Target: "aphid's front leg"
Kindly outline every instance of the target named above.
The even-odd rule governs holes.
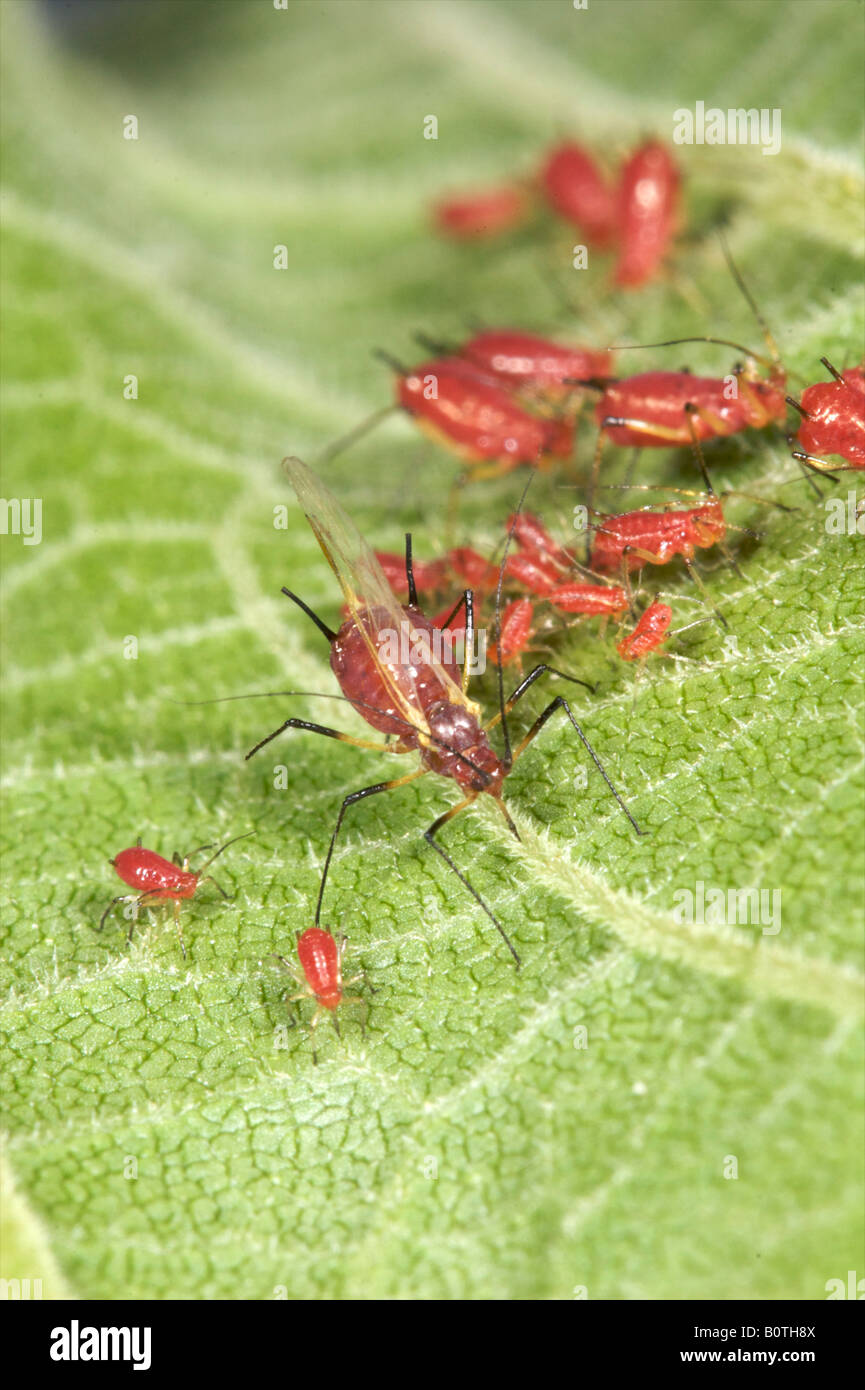
[[[320,725],[313,722],[294,717],[288,719],[275,730],[255,745],[245,756],[246,761],[283,732],[289,729],[294,728],[319,734],[353,746],[381,751],[387,751],[386,746],[379,741],[360,739],[329,727]]]
[[[592,746],[574,716],[566,699],[562,696],[557,696],[538,717],[515,751],[514,761],[516,761],[538,734],[553,714],[560,708],[564,709],[571,723],[603,778],[608,788],[638,835],[644,834],[624,801],[616,789]]]
[[[354,803],[372,795],[403,786],[426,774],[426,769],[420,768],[402,777],[371,785],[345,797],[341,806],[329,845],[322,874],[315,915],[315,926],[319,926],[323,895],[333,853],[340,828],[346,812]],[[372,745],[380,749],[381,745]]]

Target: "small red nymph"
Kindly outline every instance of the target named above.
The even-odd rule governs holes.
[[[617,646],[618,654],[626,661],[643,660],[664,641],[672,619],[672,609],[666,604],[656,600],[649,605],[641,616],[633,631],[619,642]]]
[[[336,1012],[342,1004],[360,1004],[363,1010],[361,1028],[365,1030],[367,1004],[360,996],[345,996],[344,987],[366,979],[362,972],[344,983],[342,976],[342,960],[347,942],[345,936],[338,940],[328,931],[317,926],[304,931],[298,939],[297,954],[301,969],[300,973],[292,962],[282,956],[275,957],[302,987],[301,992],[285,998],[288,1004],[312,998],[318,1007],[309,1025],[310,1036],[313,1042],[313,1061],[318,1062],[315,1047],[315,1030],[322,1018],[330,1014],[338,1037],[339,1030]]]
[[[212,881],[225,899],[229,897],[212,876],[204,874],[204,870],[232,844],[252,833],[248,832],[225,843],[196,871],[189,870],[189,861],[195,855],[213,847],[211,844],[200,846],[182,859],[177,855],[170,861],[153,851],[142,847],[140,837],[136,846],[123,850],[110,862],[123,882],[136,891],[131,894],[119,895],[110,902],[103,913],[98,926],[100,931],[115,905],[122,902],[132,902],[136,905],[127,938],[131,939],[138,908],[143,904],[149,906],[161,901],[172,901],[174,905],[174,916],[182,952],[185,959],[186,953],[179,917],[180,901],[194,897],[200,882]]]
[[[590,243],[599,248],[608,245],[615,235],[617,213],[615,193],[593,159],[581,146],[569,141],[559,145],[550,152],[539,175],[540,184],[550,204],[560,216],[580,229]]]
[[[524,190],[519,187],[506,185],[477,193],[443,199],[434,205],[432,211],[435,224],[439,232],[458,240],[474,240],[495,237],[513,229],[524,220],[529,210],[529,203]]]

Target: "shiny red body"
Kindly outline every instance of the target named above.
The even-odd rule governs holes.
[[[395,661],[387,660],[387,647],[394,639],[389,630],[390,614],[366,609],[363,616],[365,630],[377,652],[374,658],[358,622],[352,617],[344,622],[331,645],[330,662],[341,689],[367,723],[397,739],[393,752],[417,751],[425,769],[453,779],[465,790],[500,796],[505,770],[472,709],[454,702],[432,663],[421,660]],[[378,667],[383,665],[407,702],[420,708],[433,739],[422,739],[399,715]],[[403,607],[408,655],[426,639],[434,651],[435,624],[414,608]],[[442,660],[442,667],[455,685],[460,686],[462,673],[454,662]]]
[[[579,229],[597,248],[605,246],[612,241],[616,229],[617,211],[615,194],[592,158],[582,147],[573,142],[565,142],[553,148],[540,171],[539,182],[548,200],[556,212]]]
[[[176,900],[194,897],[200,875],[185,870],[154,852],[141,847],[133,847],[121,851],[111,862],[123,882],[147,896],[149,903],[165,899]]]
[[[686,511],[659,511],[644,509],[617,515],[602,516],[597,523],[591,554],[591,568],[602,574],[618,572],[625,563],[629,572],[642,568],[647,563],[663,565],[680,555],[691,561],[697,549],[707,549],[724,539],[726,527],[720,502],[714,497],[704,504]]]
[[[460,355],[478,367],[517,389],[531,387],[549,395],[573,394],[575,380],[609,376],[613,369],[613,355],[609,352],[566,346],[533,334],[506,330],[480,332],[461,348]]]
[[[528,598],[521,598],[507,602],[501,614],[500,645],[491,643],[488,654],[490,662],[497,661],[497,650],[501,651],[501,659],[503,664],[516,660],[525,649],[532,634],[532,626],[534,606]]]
[[[679,173],[667,148],[658,142],[650,141],[632,154],[626,162],[621,172],[614,213],[620,248],[613,278],[619,286],[635,287],[642,285],[654,275],[668,250],[676,228],[679,188]]]
[[[608,438],[617,445],[636,447],[666,447],[691,444],[691,427],[698,441],[731,435],[748,427],[761,429],[773,422],[783,423],[786,417],[785,375],[777,369],[770,378],[748,377],[744,372],[737,375],[735,395],[731,394],[728,382],[723,379],[695,377],[687,373],[655,371],[609,382],[596,408],[596,418]],[[603,425],[609,417],[630,419],[649,428]],[[688,404],[697,408],[692,412],[685,411]]]
[[[417,420],[418,424],[470,463],[497,461],[506,471],[521,464],[535,465],[549,455],[567,457],[572,450],[573,428],[569,422],[545,420],[530,414],[518,404],[497,378],[458,358],[443,358],[429,361],[398,377],[397,398],[399,405]]]
[[[339,951],[336,940],[330,933],[320,928],[314,927],[304,931],[298,941],[297,953],[309,990],[321,1006],[332,1011],[338,1007],[343,997]]]
[[[834,380],[815,384],[802,391],[801,407],[808,417],[801,422],[797,436],[798,442],[807,453],[817,456],[827,454],[840,456],[854,469],[865,469],[865,371],[861,366],[841,372],[842,381]]]
[[[668,605],[656,600],[644,611],[632,633],[623,638],[617,645],[617,651],[624,660],[630,661],[643,659],[663,642],[672,620],[672,610]]]
[[[499,235],[512,229],[523,221],[528,211],[528,202],[522,189],[508,185],[475,194],[446,198],[433,205],[433,217],[438,229],[444,234],[459,240],[483,239]]]

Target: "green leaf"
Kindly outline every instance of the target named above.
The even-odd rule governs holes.
[[[334,692],[324,643],[278,592],[287,583],[333,623],[340,609],[335,583],[278,467],[283,454],[314,455],[389,397],[375,345],[409,358],[415,329],[455,338],[471,316],[606,343],[708,333],[760,346],[757,328],[725,269],[714,231],[720,221],[791,371],[819,380],[819,356],[852,364],[862,347],[861,6],[842,3],[483,4],[153,4],[63,37],[37,6],[5,0],[4,300],[7,325],[4,495],[43,499],[42,544],[5,536],[6,723],[6,1124],[22,1243],[4,1240],[5,1274],[100,1298],[441,1297],[818,1298],[861,1251],[862,537],[828,532],[826,502],[853,489],[849,473],[818,502],[798,478],[780,433],[743,436],[707,449],[715,480],[798,508],[786,513],[730,499],[739,572],[709,556],[703,574],[733,639],[709,622],[681,636],[638,683],[591,624],[552,639],[557,664],[599,684],[573,708],[648,835],[636,839],[566,723],[551,722],[508,779],[518,845],[494,810],[477,806],[446,829],[444,841],[512,933],[525,963],[518,975],[487,921],[420,837],[455,792],[431,779],[352,809],[334,861],[325,914],[376,987],[366,1039],[347,1016],[341,1043],[323,1031],[317,1067],[303,1028],[285,1034],[284,981],[271,963],[309,923],[332,822],[344,793],[405,770],[407,763],[295,733],[245,765],[242,753],[290,712],[364,732],[331,701],[285,699],[191,707],[177,702],[283,687]],[[432,195],[527,170],[558,131],[570,130],[614,159],[647,130],[670,133],[673,109],[697,102],[782,109],[783,149],[682,147],[690,219],[671,274],[636,296],[610,297],[603,266],[572,273],[566,232],[470,249],[434,240],[423,217]],[[376,547],[398,548],[408,526],[421,556],[441,548],[454,462],[398,419],[327,467],[326,480]],[[93,931],[118,882],[106,860],[136,838],[167,854],[255,829],[217,865],[230,905],[207,884],[182,914],[189,957],[183,960],[169,914]],[[781,892],[780,930],[680,923],[676,904],[697,885]],[[459,537],[492,548],[521,485],[516,475],[462,493]],[[531,503],[567,536],[575,494],[553,473],[535,482]],[[686,452],[643,453],[643,481],[694,486]],[[653,574],[683,624],[705,612],[685,574]],[[665,355],[664,365],[729,371],[729,351],[703,344]],[[594,439],[585,423],[576,474],[583,477]],[[549,269],[579,307],[572,315],[550,287]],[[520,705],[526,729],[550,689]],[[289,271],[272,268],[277,244],[289,247]],[[428,113],[439,116],[438,141],[421,136]],[[128,114],[139,119],[138,141],[121,138]],[[274,528],[274,508],[288,502],[288,530]]]

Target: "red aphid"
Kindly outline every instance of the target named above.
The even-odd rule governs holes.
[[[299,459],[286,459],[284,465],[305,514],[339,582],[350,615],[335,633],[289,590],[284,590],[311,618],[330,644],[330,662],[343,696],[369,725],[390,737],[388,744],[355,738],[302,718],[290,717],[249,750],[248,759],[288,729],[301,729],[345,742],[397,754],[417,753],[419,766],[405,776],[371,785],[345,797],[336,822],[321,877],[315,920],[319,927],[322,901],[334,847],[347,809],[355,802],[412,781],[431,772],[453,781],[465,793],[462,800],[436,819],[424,836],[485,912],[518,963],[519,958],[502,925],[434,836],[455,816],[483,794],[491,797],[515,833],[503,801],[503,787],[516,759],[559,708],[565,712],[625,814],[639,829],[604,771],[563,696],[551,700],[514,753],[508,734],[507,717],[512,707],[533,683],[552,668],[541,664],[523,680],[508,702],[501,693],[499,713],[483,725],[480,706],[467,695],[469,664],[461,671],[450,651],[444,653],[441,631],[415,607],[398,603],[374,555],[333,496]],[[505,747],[500,756],[490,741],[489,728],[500,723]]]
[[[489,660],[495,662],[500,651],[502,663],[519,662],[522,653],[526,648],[533,633],[532,626],[534,611],[534,606],[528,598],[521,598],[507,602],[502,612],[500,628],[500,643],[490,643],[488,651]]]
[[[614,356],[610,351],[566,346],[530,333],[506,330],[491,330],[478,333],[459,350],[461,356],[516,389],[530,387],[548,395],[559,396],[573,393],[572,381],[609,376],[613,369]]]
[[[309,1026],[310,1037],[313,1041],[313,1061],[318,1062],[314,1044],[316,1028],[322,1017],[330,1015],[339,1035],[336,1011],[344,1004],[360,1004],[364,1011],[361,1020],[361,1028],[365,1031],[367,1002],[358,996],[349,996],[344,993],[344,988],[366,978],[361,973],[344,982],[342,978],[342,960],[346,944],[345,937],[339,943],[325,928],[313,927],[303,932],[297,943],[297,954],[301,968],[301,972],[285,957],[275,957],[302,988],[300,993],[286,997],[287,1004],[313,998],[317,1007]]]
[[[669,248],[676,228],[680,177],[670,152],[659,142],[649,141],[628,158],[621,172],[615,208],[615,219],[619,242],[619,252],[614,274],[615,283],[621,286],[638,287],[653,277]]]
[[[115,897],[102,914],[98,929],[102,929],[107,917],[115,905],[121,902],[134,902],[137,908],[128,932],[130,940],[138,907],[143,904],[149,906],[161,901],[173,900],[175,921],[184,958],[186,954],[179,918],[180,901],[194,897],[200,882],[212,881],[224,898],[229,897],[212,876],[204,874],[204,870],[232,844],[248,836],[242,835],[227,842],[217,849],[198,871],[191,871],[188,866],[193,855],[213,847],[209,845],[201,846],[182,860],[176,854],[172,862],[153,851],[142,847],[140,840],[136,846],[121,851],[110,862],[123,882],[136,891],[132,894]]]
[[[482,594],[492,591],[496,586],[498,579],[498,569],[476,551],[469,547],[455,547],[448,551],[445,562],[453,577],[466,588],[472,589],[474,593]]]
[[[626,612],[629,606],[628,596],[624,588],[618,585],[603,585],[587,583],[565,583],[555,587],[547,592],[546,597],[553,607],[563,612],[592,616],[620,616]]]
[[[420,428],[464,459],[471,467],[486,463],[495,465],[493,472],[507,471],[521,464],[537,465],[550,456],[567,457],[572,452],[573,426],[568,421],[542,419],[527,412],[497,379],[459,358],[432,359],[397,377],[397,399],[400,406],[415,419]]]
[[[723,540],[727,533],[727,527],[718,497],[711,497],[698,507],[690,507],[685,511],[659,511],[647,506],[637,511],[600,517],[596,525],[591,554],[591,568],[599,574],[614,574],[626,564],[628,571],[641,569],[645,565],[666,565],[678,555],[690,561],[697,550],[708,550]]]
[[[523,222],[529,210],[529,202],[523,189],[515,186],[503,186],[478,193],[444,198],[433,206],[433,217],[439,231],[458,240],[469,240],[490,238],[511,230]]]
[[[783,422],[786,416],[785,375],[782,369],[774,368],[767,379],[749,367],[736,373],[735,392],[729,380],[698,377],[682,372],[654,371],[608,382],[596,409],[596,418],[607,438],[617,445],[635,447],[667,447],[690,444],[693,436],[699,441],[732,435],[746,428],[762,429],[774,422]]]
[[[800,403],[792,401],[803,418],[796,437],[803,450],[793,455],[818,471],[831,468],[840,470],[839,466],[829,464],[824,456],[828,454],[841,457],[851,469],[865,469],[865,370],[862,365],[839,373],[824,357],[824,364],[832,375],[832,380],[811,385],[803,391]]]
[[[618,643],[617,652],[626,661],[643,660],[664,641],[672,619],[672,608],[656,599],[644,611],[633,631]]]
[[[446,558],[425,562],[413,559],[413,572],[417,593],[427,593],[436,591],[448,580],[449,566]],[[376,551],[375,555],[394,593],[398,595],[407,590],[407,584],[404,554]]]
[[[538,597],[544,597],[562,582],[563,572],[556,562],[540,552],[526,551],[506,557],[505,574]]]
[[[540,185],[553,208],[562,217],[580,229],[588,241],[600,248],[610,244],[616,232],[617,212],[615,193],[590,155],[575,142],[565,142],[554,148],[547,157],[539,176]]]

